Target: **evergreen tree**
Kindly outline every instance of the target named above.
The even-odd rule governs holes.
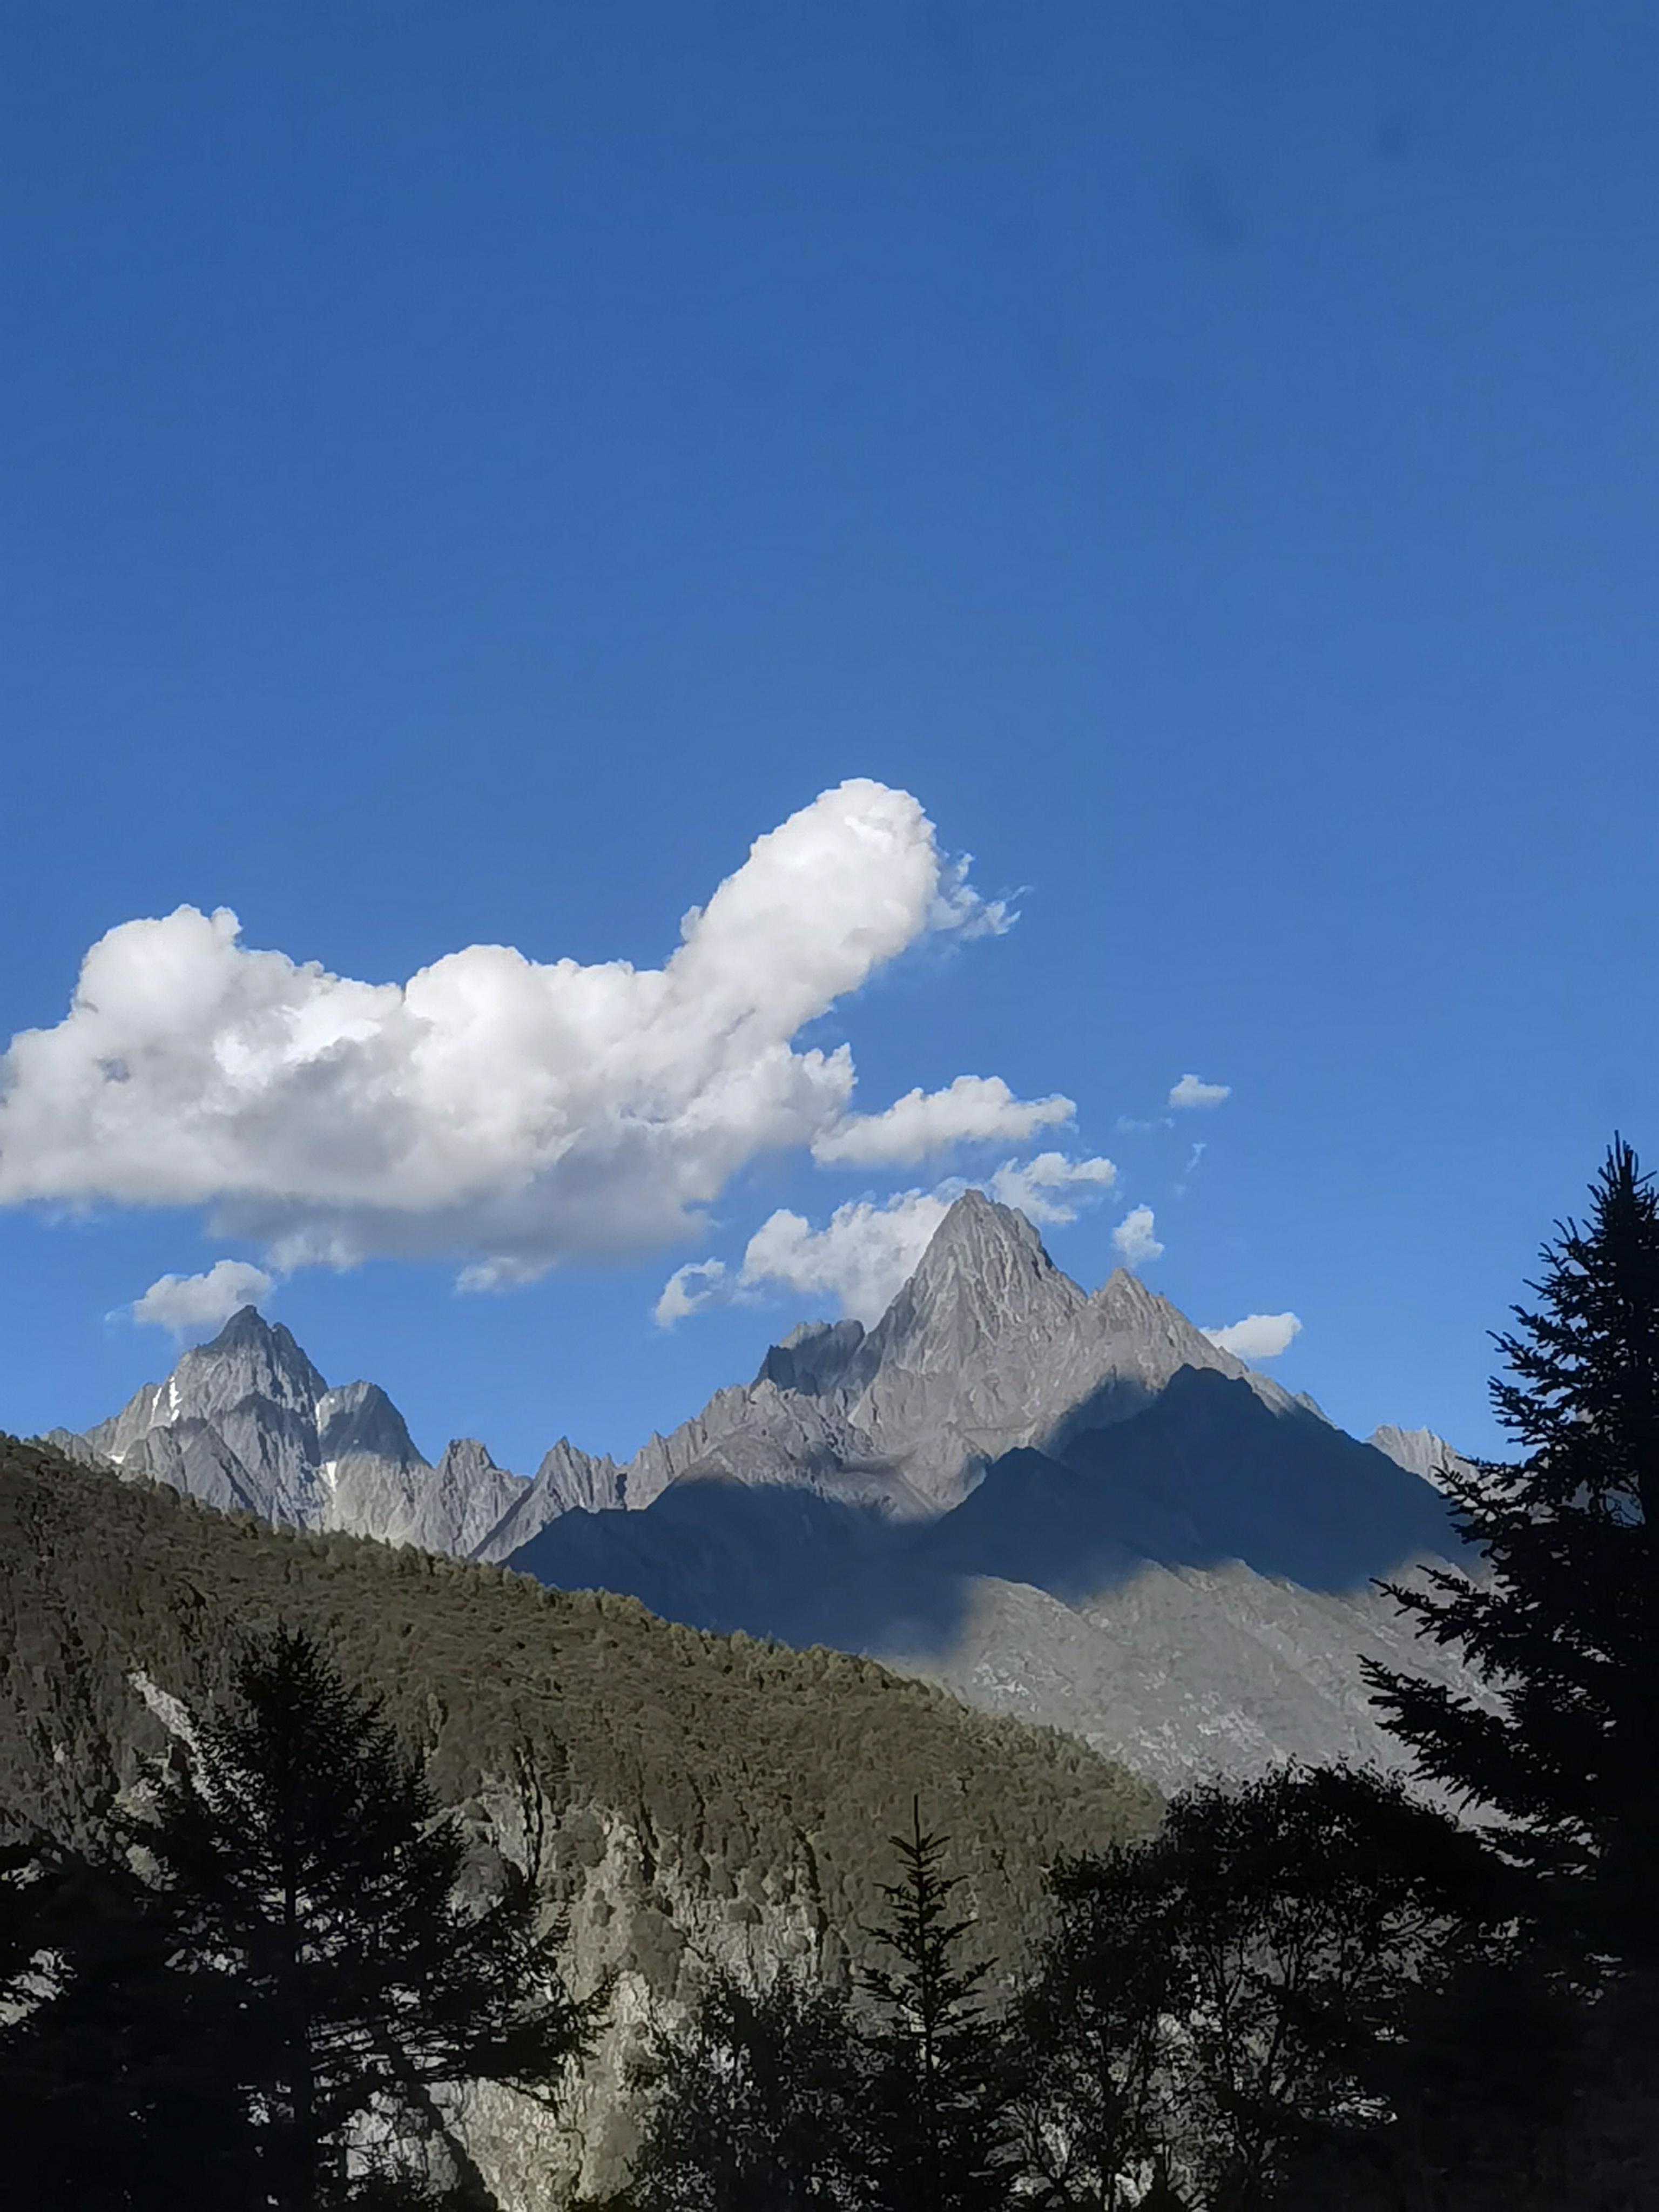
[[[884,1922],[869,1930],[894,1955],[895,1965],[866,1971],[865,1985],[878,2012],[868,2038],[875,2064],[871,2111],[875,2123],[874,2177],[882,2212],[987,2212],[1012,2202],[1013,2081],[1006,2030],[988,2008],[989,1961],[962,1954],[974,1921],[952,1916],[961,1878],[943,1873],[947,1839],[922,1829],[919,1802],[913,1804],[912,1832],[890,1838],[900,1862],[899,1880],[882,1886],[889,1910]]]
[[[757,1993],[726,1971],[711,1975],[689,2027],[659,2035],[641,2074],[654,2093],[629,2196],[637,2212],[849,2212],[871,2204],[866,2098],[869,2069],[845,1996],[805,1974],[781,1970]]]
[[[236,1673],[234,1703],[202,1724],[193,1756],[162,1777],[155,1818],[134,1832],[155,1860],[168,1896],[179,1961],[191,1983],[234,1997],[217,2061],[252,2130],[268,2201],[285,2212],[308,2212],[350,2199],[347,2148],[366,2136],[385,2145],[394,2182],[412,2149],[439,2130],[433,2092],[441,2086],[488,2078],[548,2098],[591,2035],[595,2005],[573,2000],[556,1969],[553,1933],[543,1930],[533,1874],[508,1868],[493,1900],[471,1907],[459,1896],[465,1847],[373,1700],[352,1691],[309,1637],[285,1631],[248,1655]]]
[[[1544,1250],[1537,1310],[1515,1309],[1516,1331],[1498,1340],[1510,1374],[1492,1385],[1496,1413],[1524,1451],[1517,1464],[1480,1463],[1469,1475],[1447,1474],[1460,1526],[1484,1554],[1480,1573],[1437,1569],[1424,1588],[1393,1588],[1392,1594],[1436,1643],[1455,1645],[1488,1680],[1489,1702],[1378,1664],[1367,1670],[1389,1728],[1413,1750],[1420,1768],[1471,1802],[1502,1815],[1504,1849],[1542,1880],[1547,1917],[1567,1948],[1654,1968],[1659,1954],[1659,1203],[1631,1147],[1617,1139],[1594,1186],[1588,1226],[1567,1223]]]

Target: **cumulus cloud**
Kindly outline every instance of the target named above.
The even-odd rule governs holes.
[[[995,1200],[1019,1209],[1036,1224],[1061,1224],[1075,1220],[1077,1198],[1099,1195],[1115,1183],[1118,1170],[1110,1160],[1098,1157],[1071,1161],[1057,1152],[1047,1152],[1025,1163],[1006,1162],[988,1178],[986,1188]]]
[[[162,1327],[178,1334],[203,1331],[216,1331],[233,1314],[246,1304],[257,1304],[270,1294],[275,1280],[265,1270],[244,1261],[222,1259],[206,1272],[186,1277],[165,1273],[131,1305],[131,1318],[137,1323]]]
[[[957,1192],[910,1190],[880,1202],[863,1199],[838,1206],[824,1227],[815,1231],[802,1216],[781,1208],[748,1241],[740,1275],[744,1286],[773,1285],[797,1293],[833,1297],[843,1313],[872,1325],[920,1261]]]
[[[796,1049],[799,1030],[910,946],[939,933],[961,939],[1006,928],[1010,917],[939,853],[933,824],[911,795],[861,779],[830,790],[754,843],[744,863],[684,920],[681,944],[660,969],[532,960],[507,946],[470,945],[398,984],[362,982],[240,944],[235,915],[191,909],[115,927],[88,953],[70,1012],[55,1028],[19,1034],[0,1063],[0,1201],[204,1206],[224,1232],[258,1237],[280,1267],[388,1255],[456,1256],[470,1288],[530,1279],[561,1259],[641,1251],[681,1237],[737,1170],[763,1152],[811,1144],[847,1122],[854,1077],[848,1050]]]
[[[823,1228],[815,1230],[803,1216],[783,1208],[775,1212],[750,1238],[740,1267],[732,1274],[716,1259],[682,1267],[671,1277],[655,1306],[655,1319],[666,1327],[708,1304],[746,1300],[769,1288],[831,1300],[841,1312],[873,1324],[914,1269],[962,1186],[954,1183],[939,1191],[909,1190],[881,1201],[862,1199],[839,1206]]]
[[[787,1208],[775,1211],[750,1239],[735,1273],[714,1259],[681,1267],[671,1277],[657,1303],[655,1318],[668,1326],[708,1304],[752,1298],[769,1288],[833,1301],[842,1313],[873,1323],[915,1268],[953,1201],[969,1187],[984,1188],[997,1202],[1018,1207],[1036,1224],[1063,1224],[1075,1219],[1078,1203],[1111,1188],[1118,1171],[1105,1158],[1070,1159],[1050,1152],[1025,1163],[1008,1160],[979,1184],[952,1177],[930,1190],[911,1189],[880,1201],[866,1198],[842,1204],[821,1229]]]
[[[1040,1128],[1068,1123],[1075,1117],[1075,1102],[1058,1094],[1030,1102],[1018,1099],[1001,1079],[963,1074],[943,1090],[927,1093],[915,1088],[879,1114],[849,1115],[813,1140],[812,1155],[822,1165],[914,1165],[930,1155],[962,1143],[1024,1143]]]
[[[1113,1231],[1113,1242],[1124,1264],[1132,1268],[1158,1259],[1165,1249],[1154,1235],[1155,1221],[1152,1209],[1143,1205],[1132,1210]]]
[[[1299,1318],[1292,1312],[1273,1315],[1252,1314],[1232,1324],[1202,1332],[1212,1343],[1249,1363],[1273,1358],[1282,1353],[1302,1328]]]
[[[1196,1074],[1184,1073],[1168,1095],[1168,1103],[1173,1109],[1189,1109],[1218,1107],[1231,1096],[1231,1085],[1204,1082]]]

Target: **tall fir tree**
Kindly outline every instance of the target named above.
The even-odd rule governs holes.
[[[218,2055],[219,2071],[250,2120],[268,2201],[285,2212],[319,2212],[363,2191],[348,2175],[348,2148],[367,2133],[386,2145],[393,2166],[437,2130],[434,2090],[471,2080],[501,2081],[548,2099],[591,2036],[596,2005],[574,2000],[562,1984],[532,1873],[507,1867],[495,1897],[475,1907],[459,1896],[465,1845],[385,1718],[379,1703],[354,1691],[310,1637],[285,1630],[247,1656],[236,1674],[234,1703],[201,1724],[193,1755],[162,1777],[155,1815],[134,1832],[154,1857],[169,1899],[179,1963],[191,1976],[236,1995]]]
[[[1568,1948],[1653,1970],[1659,1958],[1659,1200],[1630,1146],[1616,1139],[1593,1188],[1588,1224],[1565,1224],[1544,1250],[1536,1310],[1515,1309],[1515,1331],[1497,1340],[1510,1374],[1492,1384],[1495,1411],[1523,1453],[1515,1465],[1486,1462],[1445,1476],[1461,1528],[1484,1554],[1480,1571],[1436,1570],[1423,1588],[1393,1588],[1392,1595],[1437,1644],[1457,1646],[1488,1681],[1486,1700],[1375,1663],[1366,1670],[1389,1728],[1411,1747],[1421,1769],[1469,1803],[1501,1815],[1503,1846],[1520,1865],[1541,1877],[1545,1920]]]
[[[866,2037],[875,2062],[872,2087],[872,2163],[877,2199],[884,2212],[990,2212],[1012,2202],[1013,2158],[1011,2118],[1014,2085],[1006,2027],[990,2008],[989,1961],[964,1954],[974,1924],[971,1917],[955,1917],[962,1878],[944,1873],[947,1838],[923,1829],[919,1802],[913,1803],[912,1832],[890,1839],[899,1860],[899,1879],[881,1887],[888,1905],[884,1920],[868,1929],[892,1954],[894,1964],[867,1970],[863,1979],[878,2015]]]

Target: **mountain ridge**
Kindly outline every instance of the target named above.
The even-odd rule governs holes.
[[[880,1321],[805,1324],[765,1352],[751,1382],[717,1390],[701,1411],[622,1463],[559,1439],[528,1480],[498,1467],[477,1439],[454,1439],[431,1466],[382,1390],[362,1382],[331,1389],[286,1329],[247,1308],[87,1437],[54,1437],[71,1455],[163,1480],[216,1506],[514,1566],[557,1586],[615,1589],[696,1628],[830,1644],[890,1660],[999,1711],[1030,1711],[1102,1744],[1107,1713],[1127,1714],[1161,1785],[1188,1778],[1206,1740],[1251,1758],[1263,1743],[1393,1756],[1366,1711],[1357,1652],[1382,1633],[1369,1583],[1457,1553],[1459,1540],[1432,1477],[1447,1449],[1427,1431],[1383,1431],[1363,1443],[1206,1337],[1174,1306],[1121,1268],[1089,1293],[1056,1267],[1025,1217],[973,1191],[958,1199]],[[1234,1723],[1218,1729],[1180,1686],[1151,1624],[1195,1620],[1206,1590],[1238,1629],[1231,1689]]]

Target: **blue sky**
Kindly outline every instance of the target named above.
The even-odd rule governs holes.
[[[1389,1418],[1486,1443],[1487,1338],[1617,1126],[1659,1159],[1650,986],[1654,884],[1659,20],[1646,7],[995,4],[228,5],[66,4],[0,27],[0,528],[5,917],[0,1037],[64,1024],[83,957],[111,929],[188,906],[238,915],[243,946],[384,988],[474,946],[514,946],[536,970],[462,963],[460,1028],[176,933],[121,938],[122,1048],[88,1020],[12,1071],[0,1155],[0,1425],[90,1422],[170,1362],[170,1336],[121,1316],[158,1277],[287,1259],[271,1302],[331,1378],[382,1381],[428,1450],[467,1432],[522,1469],[557,1435],[623,1452],[753,1368],[766,1341],[834,1297],[799,1285],[835,1212],[1054,1152],[1118,1170],[1049,1191],[1054,1256],[1093,1284],[1126,1215],[1150,1207],[1164,1250],[1143,1272],[1203,1326],[1293,1310],[1304,1328],[1273,1370],[1359,1431]],[[668,1083],[648,981],[611,1014],[537,971],[560,960],[658,969],[751,845],[851,781],[770,852],[790,889],[777,912],[734,891],[683,991],[687,1054],[727,1057],[630,1167],[617,1144]],[[1076,1115],[921,1159],[848,1123],[969,1074]],[[346,1040],[266,1079],[225,1008],[247,984],[298,1054],[319,1005]],[[496,1109],[543,1147],[556,1107],[574,1146],[562,1168],[468,1150]],[[480,1033],[476,990],[581,998],[577,1045],[495,1006]],[[716,1258],[715,1297],[668,1329],[651,1312],[675,1269]],[[748,1240],[782,1212],[806,1224],[775,1273],[740,1280]],[[1230,1090],[1223,1103],[1171,1113],[1167,1093],[1188,1072]],[[829,1002],[780,1043],[773,1030],[818,971]],[[515,1238],[516,1286],[457,1291]],[[204,1068],[240,1086],[234,1127],[206,1113]],[[372,1220],[341,1198],[358,1161],[386,1186]],[[410,1091],[430,1035],[456,1082]],[[933,927],[961,854],[973,887]]]

